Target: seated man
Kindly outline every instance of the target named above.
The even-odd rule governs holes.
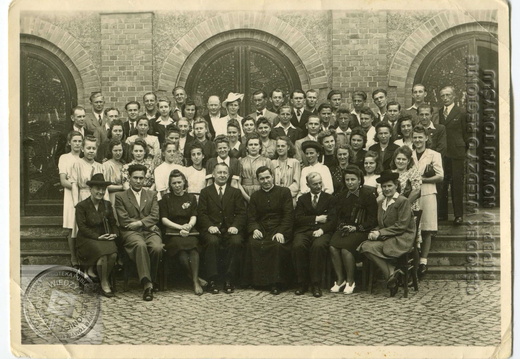
[[[198,209],[198,226],[204,246],[204,258],[203,263],[206,274],[209,279],[209,291],[216,295],[219,291],[216,286],[216,282],[218,275],[218,264],[222,259],[224,264],[223,270],[224,282],[224,292],[229,294],[234,292],[234,283],[238,275],[240,259],[242,254],[242,246],[246,224],[246,208],[241,191],[228,185],[229,169],[225,163],[219,163],[214,166],[213,175],[214,184],[201,190]],[[226,247],[226,253],[220,253],[220,247]]]
[[[287,284],[290,267],[290,247],[288,243],[292,239],[293,219],[293,211],[292,196],[289,188],[274,185],[272,170],[266,166],[261,166],[256,171],[256,176],[262,188],[251,195],[248,210],[248,221],[247,230],[249,238],[246,248],[244,279],[247,284],[258,286],[270,286],[272,295],[280,295],[281,285]]]
[[[117,193],[115,199],[115,206],[121,233],[122,243],[130,259],[136,263],[138,275],[141,283],[144,287],[143,300],[148,301],[153,300],[153,292],[158,291],[158,287],[154,285],[157,274],[158,266],[162,256],[163,248],[163,244],[160,235],[160,230],[156,224],[159,220],[159,208],[155,191],[143,189],[144,176],[148,169],[143,165],[135,164],[129,166],[128,171],[130,187],[127,191]]]
[[[325,265],[330,239],[334,230],[335,222],[335,197],[322,191],[322,179],[320,174],[316,172],[311,172],[306,176],[307,186],[310,188],[310,192],[303,194],[298,200],[295,212],[295,231],[292,253],[293,264],[295,269],[298,283],[298,288],[295,292],[296,295],[302,295],[308,290],[309,278],[312,286],[311,290],[314,297],[322,297],[322,292],[320,286],[320,281],[325,269]]]

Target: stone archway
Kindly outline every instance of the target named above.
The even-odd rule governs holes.
[[[446,11],[438,14],[418,28],[405,40],[393,58],[389,68],[389,86],[397,88],[397,100],[409,107],[411,103],[410,93],[416,73],[425,57],[438,45],[454,36],[474,31],[497,33],[497,28],[498,16],[497,11],[489,10],[464,13],[450,11]],[[403,79],[405,79],[405,86],[403,86]]]
[[[261,13],[232,12],[214,17],[198,25],[179,40],[167,57],[162,67],[158,82],[157,90],[168,92],[176,86],[185,84],[191,69],[207,49],[217,45],[219,40],[214,36],[234,30],[251,30],[240,33],[264,41],[283,50],[293,63],[300,78],[302,86],[316,88],[326,88],[328,84],[326,68],[317,51],[300,31],[283,21],[275,17]]]
[[[22,42],[29,43],[42,47],[54,53],[60,58],[70,71],[74,78],[78,91],[78,99],[80,103],[88,103],[91,92],[101,90],[101,85],[100,78],[91,59],[86,49],[69,33],[50,23],[36,17],[28,16],[22,18],[20,24],[20,32],[22,36]]]

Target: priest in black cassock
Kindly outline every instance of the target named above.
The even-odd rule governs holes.
[[[291,254],[289,242],[292,238],[293,220],[293,210],[292,197],[289,188],[274,185],[274,179],[271,169],[265,166],[261,166],[255,172],[262,188],[252,194],[248,209],[248,230],[249,239],[246,247],[244,281],[248,284],[256,286],[269,286],[273,295],[279,294],[282,286],[288,282],[291,269]]]

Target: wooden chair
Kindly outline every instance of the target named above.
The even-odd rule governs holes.
[[[404,297],[407,298],[409,290],[408,286],[411,278],[415,292],[418,291],[418,273],[417,275],[419,264],[419,245],[418,241],[420,237],[419,227],[422,215],[422,210],[418,211],[414,211],[415,223],[415,236],[413,245],[409,252],[406,253],[397,258],[396,265],[396,270],[400,270],[403,274],[403,281],[398,285],[402,285],[404,290]],[[377,270],[377,268],[374,263],[369,260],[365,257],[363,261],[363,273],[362,275],[364,283],[368,282],[368,291],[372,294],[374,278]]]
[[[130,258],[126,252],[127,251],[123,251],[122,257],[123,267],[123,290],[125,293],[128,289],[128,283],[130,276],[131,278],[132,273],[136,271],[136,267],[134,262]],[[158,266],[158,271],[157,275],[158,279],[159,290],[162,291],[165,289],[165,280],[166,278],[164,274],[165,252],[163,252],[162,258]]]

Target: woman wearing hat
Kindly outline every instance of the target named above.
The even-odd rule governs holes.
[[[78,227],[78,233],[76,243],[77,255],[82,265],[87,266],[87,274],[92,277],[96,277],[95,271],[100,278],[101,290],[102,294],[107,297],[115,296],[110,287],[109,278],[117,257],[117,248],[114,241],[117,236],[117,230],[116,223],[112,207],[110,202],[103,199],[105,195],[107,187],[113,183],[106,181],[102,173],[94,174],[86,183],[90,188],[90,196],[76,205],[76,219]]]
[[[397,291],[400,277],[402,273],[395,270],[394,261],[403,254],[408,252],[413,246],[415,234],[415,222],[411,208],[410,202],[404,197],[399,194],[399,174],[395,173],[390,170],[384,170],[376,181],[381,184],[384,198],[378,205],[378,227],[369,233],[368,240],[364,242],[358,247],[358,251],[365,254],[369,260],[373,261],[382,271],[387,281],[387,286],[390,290],[391,296],[394,296]]]
[[[235,119],[241,125],[243,117],[237,114],[240,108],[240,105],[244,97],[244,94],[234,93],[230,92],[227,97],[222,103],[222,107],[226,108],[228,115],[222,118],[221,117],[221,121],[229,122],[231,119]],[[245,135],[241,127],[240,131],[242,136]]]
[[[302,151],[306,158],[308,163],[308,165],[302,169],[300,180],[300,195],[309,192],[309,189],[307,185],[306,176],[311,172],[316,172],[320,174],[322,178],[323,184],[323,191],[330,194],[333,194],[334,190],[332,177],[329,168],[318,161],[319,155],[323,152],[322,147],[318,142],[309,140],[302,143]]]

